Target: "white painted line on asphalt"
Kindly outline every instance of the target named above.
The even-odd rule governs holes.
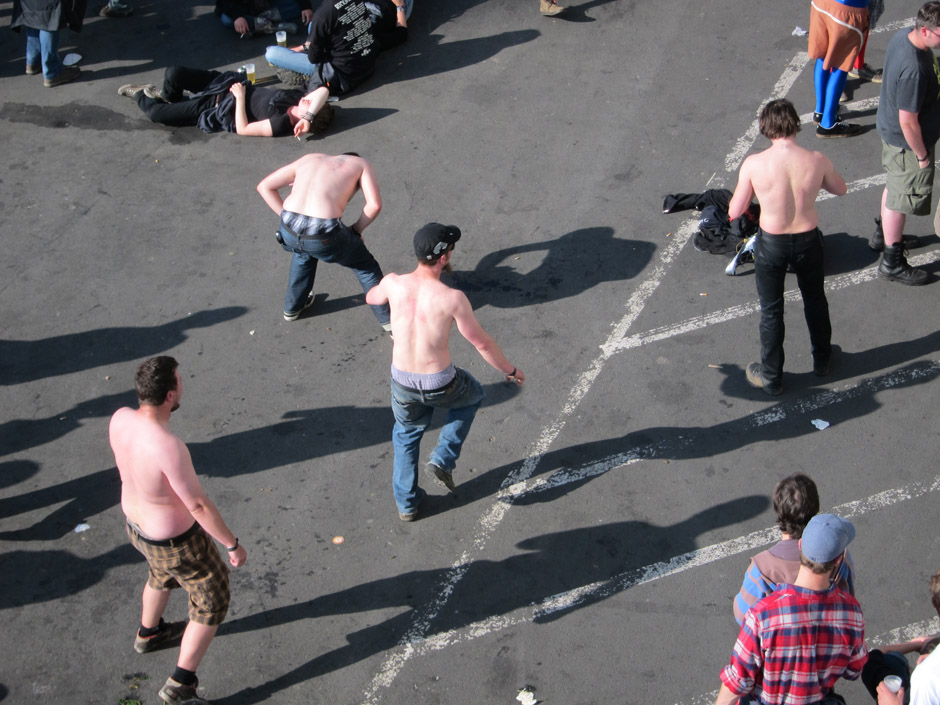
[[[576,382],[557,417],[542,431],[531,452],[517,471],[513,472],[504,480],[493,504],[481,517],[472,542],[472,552],[480,552],[484,547],[489,537],[498,526],[511,504],[505,501],[509,487],[530,478],[543,457],[566,424],[569,417],[588,393],[610,356],[606,351],[617,341],[622,340],[664,278],[668,269],[697,228],[697,219],[690,219],[683,224],[661,253],[658,262],[650,274],[632,293],[626,304],[626,313],[613,327],[598,356]],[[415,644],[423,641],[431,628],[431,623],[443,607],[466,572],[471,560],[471,551],[465,551],[452,566],[436,590],[437,598],[424,609],[416,609],[414,619],[396,649],[390,651],[364,693],[363,702],[368,705],[378,702],[381,689],[390,687],[407,662],[416,652]],[[810,59],[802,51],[790,62],[767,100],[785,96]],[[727,171],[734,172],[752,145],[758,133],[755,121],[744,136],[740,138],[724,161]],[[723,178],[711,178],[705,189],[723,187]]]
[[[929,635],[936,635],[940,630],[940,619],[934,617],[929,620],[913,623],[876,636],[867,638],[866,642],[869,648],[881,648],[885,646],[904,642],[920,636]],[[713,705],[717,697],[719,691],[715,690],[694,697],[683,703],[678,703],[675,705]],[[717,672],[714,678],[718,679]]]
[[[915,367],[910,365],[875,377],[868,378],[837,391],[825,390],[808,397],[780,403],[767,410],[752,414],[737,421],[736,426],[741,434],[793,417],[803,416],[823,408],[896,387],[906,386],[925,379],[940,376],[940,362],[930,361]],[[675,459],[698,443],[701,429],[691,428],[685,430],[677,429],[671,438],[656,443],[638,446],[621,453],[610,455],[575,468],[562,468],[545,477],[518,483],[509,488],[509,496],[504,500],[511,502],[521,498],[604,474],[609,471],[652,458]],[[848,511],[847,506],[839,508]]]
[[[636,586],[651,582],[695,568],[704,566],[742,553],[755,551],[778,540],[780,536],[777,527],[770,527],[733,539],[682,554],[671,559],[624,572],[605,581],[599,581],[548,597],[543,600],[505,615],[496,616],[474,622],[461,628],[446,631],[410,645],[413,655],[420,655],[490,635],[501,630],[546,618],[556,613],[577,607],[585,602],[602,600]],[[929,482],[917,482],[834,507],[831,511],[844,517],[851,518],[890,507],[940,490],[940,475]],[[940,622],[935,618],[929,622],[921,622],[888,632],[868,641],[877,644],[889,644],[908,640],[916,636],[940,631]],[[728,609],[730,619],[731,611],[729,602]]]
[[[610,355],[691,332],[746,316],[759,311],[759,302],[752,301],[674,324],[655,328],[643,333],[631,335],[613,343],[607,343],[606,354]],[[826,280],[826,289],[827,293],[878,279],[877,266],[833,277]],[[940,250],[937,250],[908,258],[908,262],[914,267],[921,267],[940,260]],[[792,289],[785,292],[785,302],[801,301],[799,289]]]
[[[775,85],[770,95],[763,101],[758,104],[758,108],[755,115],[755,119],[735,145],[724,161],[726,171],[735,172],[760,133],[757,118],[762,107],[771,100],[787,97],[791,87],[799,77],[810,60],[806,52],[798,52],[784,70],[780,78]]]

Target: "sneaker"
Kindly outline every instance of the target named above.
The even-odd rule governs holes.
[[[754,387],[762,390],[767,394],[775,396],[782,393],[782,386],[776,387],[770,386],[762,375],[762,367],[760,362],[749,363],[746,369],[746,378],[749,384]]]
[[[197,696],[198,678],[191,687],[184,685],[169,677],[165,684],[160,690],[158,694],[163,701],[171,705],[176,704],[195,705],[211,705],[208,700],[199,697]]]
[[[822,113],[818,112],[814,112],[813,115],[813,123],[817,125],[821,124],[822,118],[823,117]]]
[[[817,126],[816,135],[819,138],[841,138],[857,136],[863,132],[863,126],[852,123],[848,123],[838,120],[830,128],[826,128],[821,125]]]
[[[883,79],[883,69],[874,69],[869,64],[865,63],[861,68],[857,69],[853,67],[848,72],[848,76],[852,78],[856,78],[878,84],[882,83]]]
[[[418,509],[413,510],[405,513],[399,512],[399,516],[402,522],[412,522],[416,520],[418,513]]]
[[[124,84],[118,88],[118,95],[136,99],[139,93],[143,92],[147,97],[158,100],[163,101],[162,92],[153,84]]]
[[[554,0],[540,0],[540,14],[549,17],[557,16],[565,11],[565,7],[561,6]]]
[[[106,18],[117,18],[130,16],[133,12],[133,7],[124,3],[116,2],[107,4],[100,10],[99,15]]]
[[[285,321],[293,321],[298,319],[302,313],[313,305],[314,301],[314,295],[312,291],[309,295],[307,300],[303,307],[299,310],[294,312],[283,311],[283,316]]]
[[[32,65],[26,63],[25,72],[26,75],[36,75],[41,73],[42,69],[40,64]]]
[[[159,648],[180,639],[187,626],[187,622],[185,621],[166,623],[161,620],[161,630],[155,635],[148,637],[141,637],[139,633],[136,635],[134,643],[134,650],[138,653],[142,654],[157,650]]]
[[[438,484],[442,486],[452,493],[455,493],[456,489],[453,479],[452,473],[447,471],[433,463],[429,462],[425,469],[427,474]]]
[[[814,376],[819,377],[825,377],[829,375],[830,369],[830,359],[826,359],[825,361],[814,361],[813,372]]]
[[[75,66],[71,66],[69,67],[64,67],[60,73],[51,79],[44,79],[44,87],[54,87],[68,83],[78,79],[81,73],[79,67]]]

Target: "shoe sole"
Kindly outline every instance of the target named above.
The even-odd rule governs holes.
[[[452,493],[456,493],[456,487],[453,481],[452,474],[445,471],[437,466],[432,464],[428,464],[425,469],[427,474],[439,485],[443,487]]]
[[[417,510],[410,513],[399,513],[399,516],[402,522],[413,522],[417,517]]]
[[[895,275],[882,273],[879,269],[879,277],[887,281],[893,281],[910,286],[919,286],[927,284],[929,280],[929,276],[925,276],[914,280],[908,277],[900,277]]]
[[[859,136],[863,134],[862,131],[852,132],[843,132],[832,134],[821,134],[817,130],[816,137],[822,139],[832,139],[847,138]]]

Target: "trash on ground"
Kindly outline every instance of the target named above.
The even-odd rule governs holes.
[[[804,36],[807,34],[807,30],[805,30],[802,28],[798,26],[796,26],[792,33],[793,36]]]
[[[824,420],[819,419],[815,419],[810,422],[819,430],[823,430],[829,427],[830,423]]]
[[[520,690],[515,699],[523,705],[537,705],[538,701],[534,695],[534,688],[531,686],[526,686]]]
[[[85,523],[80,523],[75,527],[74,532],[79,533],[85,532],[91,528],[89,524]]]

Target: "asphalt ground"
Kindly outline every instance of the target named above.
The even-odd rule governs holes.
[[[819,140],[806,128],[798,141],[828,154],[853,188],[849,196],[820,202],[836,355],[831,377],[815,379],[799,300],[789,302],[785,394],[774,399],[746,386],[742,369],[759,355],[753,267],[732,278],[721,273],[728,260],[692,249],[695,213],[661,214],[665,194],[733,186],[741,157],[765,145],[754,129],[755,114],[768,98],[786,95],[807,115],[812,109],[812,74],[796,26],[808,27],[808,4],[599,0],[571,4],[565,19],[544,19],[526,2],[451,0],[417,3],[407,44],[385,54],[371,82],[340,102],[331,130],[313,141],[251,139],[152,125],[116,88],[124,82],[159,81],[170,63],[231,68],[253,59],[263,75],[265,38],[242,40],[219,26],[208,4],[134,0],[135,15],[119,21],[90,16],[81,35],[64,33],[61,50],[82,53],[83,79],[52,90],[23,73],[25,38],[5,31],[0,45],[2,280],[0,284],[0,701],[157,704],[156,692],[175,664],[175,648],[140,657],[131,649],[146,566],[124,538],[118,478],[107,442],[107,419],[119,405],[133,404],[132,372],[143,358],[168,353],[180,360],[186,391],[172,428],[187,441],[208,492],[249,552],[248,565],[233,572],[231,614],[198,670],[204,695],[216,703],[510,703],[527,684],[546,705],[619,702],[705,703],[712,698],[737,633],[730,607],[749,557],[774,540],[771,487],[797,469],[817,479],[824,508],[851,517],[859,531],[852,548],[871,646],[937,628],[926,583],[939,564],[936,524],[937,283],[915,289],[877,280],[867,240],[880,199],[880,145],[874,126],[878,86],[850,80],[852,117],[872,129],[854,140]],[[432,486],[422,520],[403,525],[392,502],[388,368],[392,343],[377,325],[351,272],[322,265],[316,307],[295,323],[280,319],[289,258],[273,240],[277,220],[253,190],[260,178],[303,153],[359,151],[375,165],[385,208],[365,237],[386,272],[412,269],[411,235],[428,220],[456,223],[463,231],[451,283],[469,293],[480,320],[528,379],[516,390],[458,339],[453,358],[479,378],[489,393],[458,464],[456,498]],[[869,42],[868,62],[880,67],[890,35],[917,7],[893,4]],[[934,275],[939,251],[930,218],[912,218],[906,230],[928,243],[915,254]],[[860,683],[838,686],[851,703],[867,701]],[[185,618],[185,598],[173,596],[167,617]],[[10,25],[11,2],[0,2],[0,27]]]

